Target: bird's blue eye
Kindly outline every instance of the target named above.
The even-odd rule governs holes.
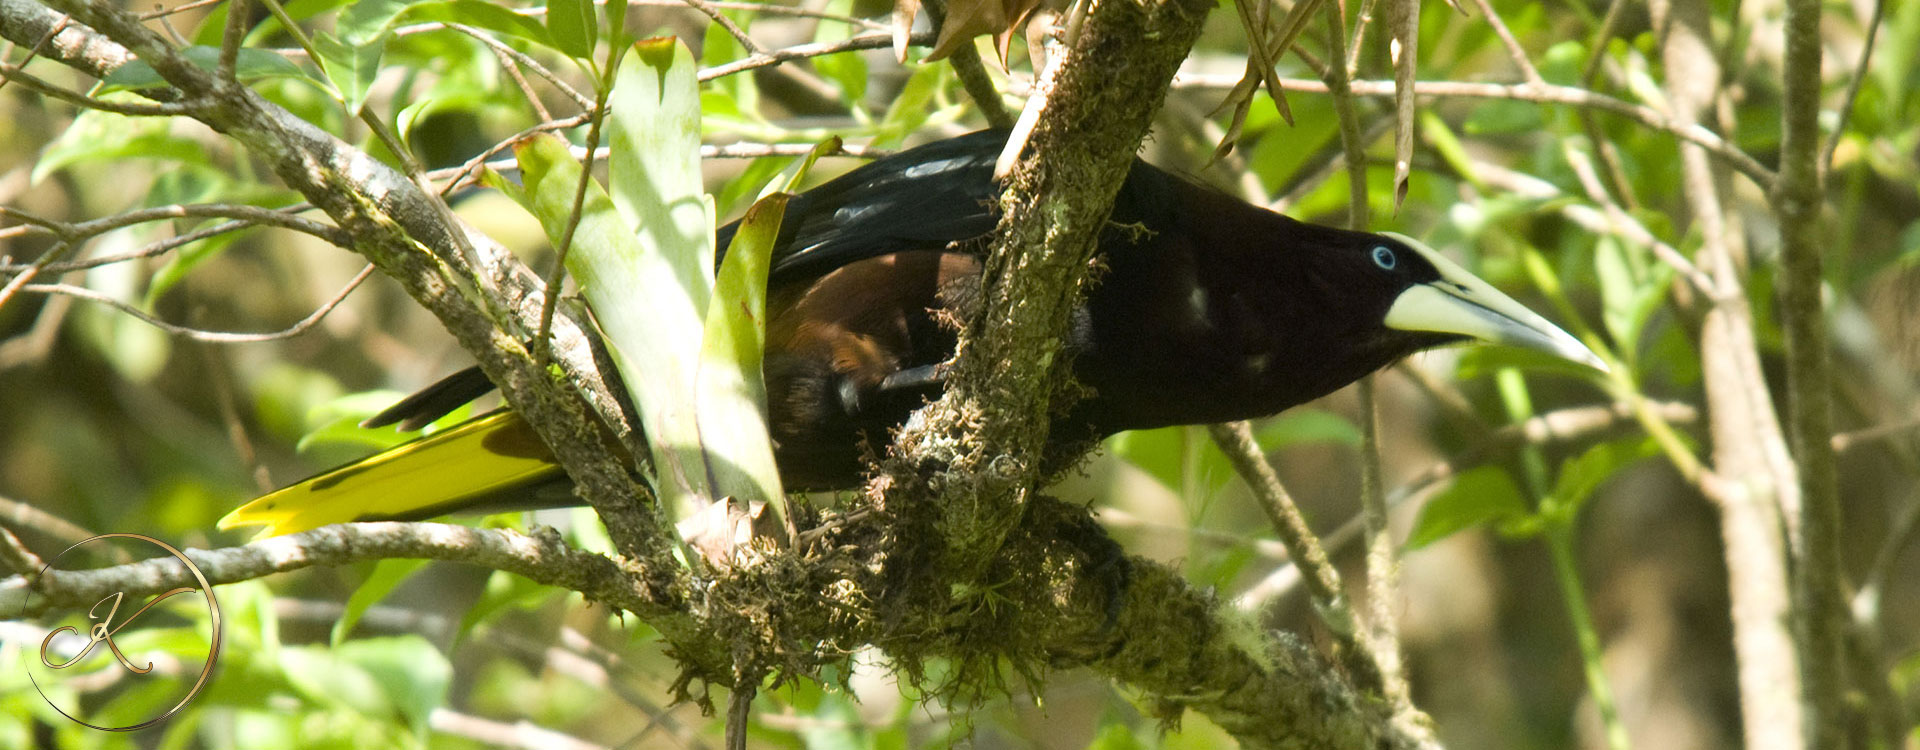
[[[1397,258],[1393,251],[1387,247],[1383,246],[1376,246],[1372,251],[1372,258],[1376,265],[1385,270],[1390,270],[1394,269],[1397,263]]]

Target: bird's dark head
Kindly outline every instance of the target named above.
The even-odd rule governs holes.
[[[1345,321],[1334,334],[1350,356],[1347,369],[1370,371],[1413,352],[1450,343],[1474,341],[1511,345],[1538,350],[1603,370],[1607,367],[1593,352],[1570,335],[1425,244],[1408,236],[1391,233],[1372,234],[1301,225],[1295,249],[1303,249],[1296,288],[1308,289],[1301,302],[1320,308],[1313,311],[1315,319]]]

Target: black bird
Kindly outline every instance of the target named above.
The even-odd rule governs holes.
[[[1092,391],[1052,425],[1050,442],[1064,450],[1125,430],[1266,416],[1319,397],[1418,350],[1471,339],[1535,348],[1602,369],[1601,361],[1578,341],[1417,240],[1398,235],[1355,232],[1298,222],[1136,160],[1117,197],[1097,252],[1104,269],[1072,322],[1069,345],[1075,376]],[[1006,134],[984,131],[917,147],[863,166],[792,199],[777,242],[769,284],[767,350],[765,360],[771,430],[783,483],[791,489],[837,489],[859,483],[864,461],[913,410],[937,395],[956,340],[950,316],[966,314],[978,288],[981,250],[997,219],[993,168]],[[528,427],[505,409],[267,495],[231,513],[220,525],[264,525],[269,533],[289,533],[341,521],[425,517],[517,496],[522,506],[569,498],[534,490],[564,488],[564,475]],[[423,424],[493,388],[472,368],[414,395],[369,422]],[[717,233],[723,249],[736,229],[731,224]]]

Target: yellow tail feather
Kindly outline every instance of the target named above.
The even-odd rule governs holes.
[[[229,513],[217,523],[222,530],[243,526],[263,526],[262,537],[295,533],[334,523],[362,520],[418,519],[455,511],[501,492],[560,475],[552,455],[527,424],[511,411],[500,410],[267,494]]]

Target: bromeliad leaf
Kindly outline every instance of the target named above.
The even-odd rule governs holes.
[[[790,195],[777,192],[755,203],[743,218],[725,256],[704,321],[705,334],[695,382],[698,394],[696,417],[709,479],[716,491],[745,501],[770,503],[785,518],[782,489],[768,436],[766,391],[762,371],[765,331],[766,288],[771,254]]]
[[[587,268],[600,260],[570,255],[569,269],[579,281],[606,336],[617,344],[616,362],[642,412],[643,424],[656,455],[663,491],[685,498],[715,499],[699,449],[700,433],[695,414],[697,369],[714,274],[714,206],[705,191],[699,163],[700,129],[696,67],[690,52],[674,38],[659,38],[639,41],[621,63],[609,101],[610,199],[623,225],[637,230],[630,250],[636,254],[603,273]]]

